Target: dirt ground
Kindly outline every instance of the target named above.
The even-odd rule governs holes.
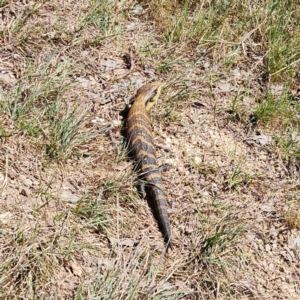
[[[245,49],[240,48],[237,61],[228,66],[227,44],[221,41],[212,48],[202,40],[189,48],[181,42],[168,44],[163,37],[163,22],[149,14],[151,8],[135,1],[109,1],[107,7],[100,1],[1,1],[0,92],[0,299],[300,299],[300,271],[299,160],[283,154],[280,141],[289,134],[296,145],[300,145],[299,125],[291,125],[292,131],[284,130],[282,118],[273,117],[268,121],[252,122],[258,107],[264,101],[267,89],[274,98],[282,94],[284,84],[264,78],[265,57],[245,42]],[[168,166],[162,176],[168,203],[174,249],[164,255],[163,239],[148,203],[137,193],[138,178],[133,159],[129,156],[124,133],[126,107],[133,99],[138,88],[154,79],[163,82],[163,91],[157,105],[152,109],[153,129],[159,164]],[[292,85],[296,91],[299,82],[295,79]]]

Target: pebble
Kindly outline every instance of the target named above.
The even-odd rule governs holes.
[[[23,182],[25,186],[28,186],[29,187],[33,185],[32,181],[28,178],[26,178]]]
[[[20,194],[24,196],[29,197],[31,192],[30,191],[28,188],[22,188]]]
[[[60,196],[61,199],[65,201],[67,201],[71,203],[77,203],[80,199],[80,197],[74,194],[73,194],[69,191],[63,191]]]

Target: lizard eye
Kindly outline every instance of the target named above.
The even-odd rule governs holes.
[[[157,93],[157,89],[155,89],[151,94],[149,98],[149,101],[152,102],[154,97],[155,97]]]
[[[155,89],[150,95],[146,101],[145,105],[147,106],[150,102],[151,103],[155,102],[155,97],[157,94],[157,89]]]

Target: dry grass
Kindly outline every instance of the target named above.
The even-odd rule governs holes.
[[[0,27],[0,150],[0,299],[299,299],[300,238],[299,222],[300,151],[299,112],[300,8],[295,1],[204,1],[100,1],[0,1],[1,22]],[[138,180],[123,137],[124,111],[138,87],[152,79],[164,82],[163,96],[153,111],[155,139],[160,163],[171,167],[162,174],[166,190],[175,249],[163,257],[163,241],[147,202],[140,198],[136,187]],[[130,46],[134,65],[130,66]]]

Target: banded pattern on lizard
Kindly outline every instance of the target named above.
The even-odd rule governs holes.
[[[150,109],[157,101],[161,91],[161,82],[152,82],[141,87],[137,92],[136,98],[129,112],[127,119],[127,136],[131,150],[132,150],[140,170],[140,175],[146,182],[146,192],[152,202],[156,212],[159,225],[163,235],[167,250],[169,248],[173,249],[170,227],[162,181],[156,158],[156,153],[153,142],[151,118],[150,113]]]

